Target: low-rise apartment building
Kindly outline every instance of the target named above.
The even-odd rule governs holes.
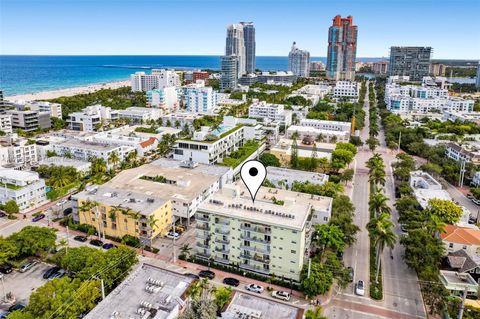
[[[0,114],[0,131],[1,131],[7,134],[11,134],[13,132],[12,125],[12,115],[10,114]]]
[[[453,143],[448,143],[446,147],[445,153],[447,157],[456,161],[463,161],[477,165],[480,165],[480,143],[476,141],[466,142],[462,144]]]
[[[95,131],[98,125],[105,121],[115,120],[119,118],[119,114],[117,110],[112,110],[111,107],[107,107],[100,105],[93,105],[85,108],[79,112],[73,112],[69,114],[67,121],[70,130],[91,132]]]
[[[8,110],[7,114],[11,115],[12,127],[14,129],[20,129],[26,132],[29,132],[41,129],[47,129],[51,127],[51,122],[50,113],[32,110],[24,109],[26,110],[19,110],[16,109],[12,110]]]
[[[127,119],[132,123],[145,123],[149,121],[155,121],[159,119],[161,114],[160,110],[156,108],[134,107],[130,107],[123,110],[119,110],[118,113],[119,118]]]
[[[38,173],[34,172],[9,169],[0,169],[0,202],[3,204],[13,199],[17,204],[20,210],[23,211],[37,207],[47,202],[45,186],[45,181],[39,177]]]
[[[277,167],[269,166],[267,168],[267,180],[278,188],[284,189],[291,189],[294,182],[298,182],[303,183],[307,182],[315,184],[321,185],[327,182],[329,176],[325,174],[313,172],[302,171],[293,169]]]
[[[475,123],[480,126],[480,112],[464,112],[448,111],[444,111],[443,114],[442,120],[446,121],[448,120],[452,121],[471,122]]]
[[[443,189],[442,185],[429,174],[425,172],[421,171],[411,171],[410,176],[409,183],[411,188],[413,189],[414,195],[422,208],[424,209],[428,207],[428,203],[430,199],[452,200],[449,193]]]
[[[144,72],[137,72],[130,76],[131,80],[131,86],[133,92],[146,91],[180,85],[180,80],[178,75],[174,70],[158,69],[152,69],[151,74],[147,74]]]
[[[118,128],[103,132],[100,132],[94,135],[88,136],[83,138],[82,141],[94,143],[103,144],[107,146],[124,146],[129,147],[136,150],[137,156],[142,157],[147,153],[157,149],[158,143],[158,139],[153,136],[148,136],[145,134],[132,134],[130,130],[124,129],[124,127]]]
[[[216,263],[237,265],[241,269],[266,275],[273,274],[298,281],[303,266],[309,256],[311,239],[313,232],[313,225],[321,221],[315,219],[314,214],[322,215],[330,214],[331,210],[332,198],[323,197],[264,187],[260,188],[256,196],[254,206],[249,193],[242,183],[236,183],[224,187],[221,191],[211,196],[209,200],[201,204],[196,214],[196,242],[195,253],[198,258],[213,259]]]
[[[7,136],[0,139],[0,164],[11,164],[15,166],[22,166],[35,164],[38,160],[38,155],[36,145],[30,140],[22,138],[18,138],[15,133],[14,135]]]
[[[360,89],[359,83],[354,81],[336,81],[335,86],[333,89],[333,97],[338,100],[343,99],[351,100],[355,101],[358,100]]]
[[[20,110],[30,110],[42,112],[46,112],[50,114],[50,117],[62,118],[62,105],[58,103],[54,103],[42,101],[26,101],[18,100],[13,103],[15,109]]]
[[[308,137],[312,138],[316,141],[321,142],[333,143],[340,142],[348,142],[350,138],[350,132],[335,131],[333,130],[318,129],[314,127],[308,126],[304,126],[292,125],[287,129],[286,134],[286,138],[292,138],[296,134],[298,139],[303,139]]]
[[[447,252],[454,252],[460,250],[464,250],[469,254],[473,256],[480,256],[480,230],[477,228],[468,227],[464,227],[456,225],[445,225],[445,232],[440,233],[440,236]]]
[[[38,162],[38,166],[46,165],[47,166],[55,166],[72,167],[76,169],[76,171],[82,174],[86,174],[90,172],[91,168],[91,162],[57,156],[51,156],[53,157],[48,157]]]
[[[109,158],[112,153],[116,152],[121,163],[129,153],[135,151],[135,148],[131,146],[119,145],[109,145],[104,143],[92,142],[72,139],[66,141],[51,145],[52,150],[59,156],[71,156],[76,159],[87,161],[93,158],[100,158],[104,160],[107,165],[109,165]]]
[[[165,111],[171,111],[175,110],[179,108],[179,102],[177,88],[175,87],[167,87],[163,88],[149,90],[146,92],[147,100],[147,105],[150,107],[159,108]]]
[[[151,240],[159,236],[165,235],[169,230],[172,225],[172,212],[171,201],[145,192],[138,192],[125,188],[114,188],[103,185],[100,187],[78,193],[71,197],[74,202],[73,211],[76,220],[81,224],[87,224],[96,228],[102,236],[104,235],[119,238],[128,235],[143,239]],[[155,226],[151,221],[156,220]]]
[[[199,205],[233,179],[233,174],[230,168],[222,166],[211,166],[186,162],[182,162],[166,159],[160,159],[149,164],[146,164],[136,168],[122,171],[110,181],[104,185],[114,189],[127,189],[136,192],[144,193],[148,195],[157,196],[171,201],[172,205],[172,214],[174,218],[189,225],[191,219],[195,214]]]
[[[266,120],[278,122],[282,125],[284,125],[287,127],[291,125],[292,121],[292,111],[289,110],[285,110],[284,105],[280,104],[270,104],[263,101],[254,100],[250,106],[248,115],[252,118],[260,118]]]
[[[317,158],[326,158],[330,160],[332,152],[335,148],[335,143],[327,143],[317,142],[311,137],[307,136],[301,140],[297,140],[297,153],[298,157],[308,158],[312,157],[313,152],[315,149]],[[269,152],[277,157],[283,165],[288,165],[290,162],[292,153],[293,145],[293,139],[281,138],[275,145],[270,148]]]

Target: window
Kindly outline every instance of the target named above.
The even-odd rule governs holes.
[[[291,241],[292,244],[296,244],[296,241]]]
[[[453,248],[453,243],[450,243],[449,246],[449,248]]]
[[[296,250],[291,250],[292,255],[293,254],[296,254]]]
[[[465,246],[464,244],[463,249],[466,250],[467,248],[466,244]]]

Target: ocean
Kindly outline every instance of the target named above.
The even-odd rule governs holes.
[[[220,56],[214,56],[36,56],[0,55],[0,90],[4,91],[4,96],[54,90],[116,81],[127,80],[131,74],[137,71],[148,71],[153,68],[198,69],[220,69]],[[256,60],[257,68],[266,71],[286,70],[288,66],[288,58],[279,56],[258,56]],[[376,61],[380,58],[359,58],[358,61]],[[311,61],[326,61],[326,57],[312,57]]]

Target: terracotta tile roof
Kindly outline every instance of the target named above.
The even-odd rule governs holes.
[[[149,138],[149,139],[140,143],[141,147],[144,148],[149,146],[153,144],[154,144],[154,143],[156,139],[152,137]]]
[[[467,245],[476,245],[480,246],[480,230],[469,228],[452,225],[447,225],[445,228],[445,233],[442,233],[441,236],[442,240],[454,243],[462,244]]]

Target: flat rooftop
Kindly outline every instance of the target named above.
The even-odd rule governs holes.
[[[331,207],[332,198],[307,194],[274,188],[262,187],[258,190],[254,205],[249,192],[241,180],[238,182],[224,186],[222,190],[212,195],[209,200],[202,203],[199,207],[199,211],[203,211],[238,219],[247,220],[257,223],[278,226],[301,231],[304,229],[306,222],[311,212],[312,207],[320,211],[329,211]],[[283,204],[274,204],[273,197],[278,201],[283,201]]]
[[[56,144],[60,147],[76,148],[83,149],[87,149],[99,151],[110,151],[118,149],[118,148],[122,146],[114,145],[109,145],[104,143],[88,142],[80,140],[72,139],[73,140],[69,140]]]
[[[267,169],[267,180],[293,180],[301,182],[306,182],[306,181],[317,184],[322,184],[328,179],[328,175],[320,173],[309,172],[305,171],[284,168],[269,166]]]
[[[54,157],[49,157],[44,159],[39,162],[39,165],[48,165],[63,166],[82,167],[86,165],[91,166],[91,162],[85,161],[63,157],[57,156],[52,156]]]
[[[247,318],[256,319],[265,319],[269,318],[276,319],[293,319],[302,318],[303,310],[293,306],[249,294],[236,291],[234,296],[228,307],[224,313],[222,313],[222,318],[231,319],[243,319]]]
[[[452,200],[452,199],[448,192],[444,190],[436,189],[425,189],[417,188],[419,189],[414,189],[414,194],[417,200],[424,210],[428,205],[429,200],[431,199]]]
[[[203,165],[199,165],[193,169],[181,167],[179,161],[176,165],[160,161],[143,165],[139,167],[122,171],[105,185],[114,189],[127,189],[133,192],[139,192],[151,196],[158,196],[162,198],[175,199],[187,201],[191,201],[199,196],[214,183],[220,179],[222,170],[207,168]],[[150,177],[162,176],[167,180],[165,183],[142,179],[141,176]],[[225,168],[226,173],[229,168]]]
[[[20,181],[25,181],[25,182],[38,180],[40,178],[39,177],[38,173],[30,171],[26,171],[11,169],[0,169],[0,178],[3,179],[8,179]]]
[[[151,313],[156,312],[150,319],[163,319],[170,318],[171,312],[177,308],[182,308],[184,304],[183,295],[194,279],[145,263],[139,266],[116,288],[101,302],[91,311],[87,315],[84,319],[95,319],[120,318],[124,319],[135,318],[145,318],[136,311],[140,308],[147,310],[154,309]],[[152,292],[147,291],[149,288]],[[151,283],[155,280],[155,284]]]
[[[144,192],[136,192],[127,187],[121,188],[116,188],[108,187],[106,184],[92,190],[87,190],[74,195],[75,198],[87,199],[98,202],[105,205],[127,208],[131,209],[137,212],[141,212],[143,215],[147,216],[151,214],[160,206],[164,205],[169,200],[151,194],[147,194]]]

